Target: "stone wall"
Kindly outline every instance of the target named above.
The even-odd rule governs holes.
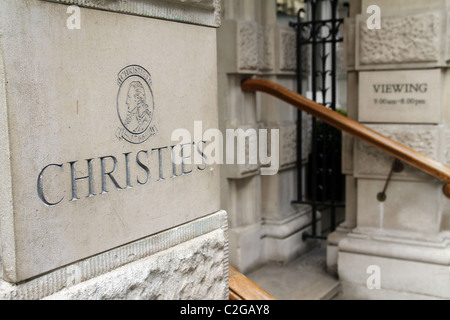
[[[352,118],[383,134],[436,160],[448,165],[447,153],[448,109],[448,36],[450,32],[448,3],[440,1],[363,1],[350,3],[354,8],[347,22],[346,63],[349,74],[349,109]],[[386,190],[386,201],[379,201],[376,196],[384,187],[394,159],[367,145],[346,136],[344,143],[343,169],[354,177],[354,201],[351,205],[353,212],[349,220],[354,224],[344,232],[336,233],[331,236],[339,276],[342,282],[344,297],[368,299],[425,298],[449,298],[450,291],[442,284],[448,276],[448,199],[441,193],[443,183],[407,165],[401,173],[394,172]],[[369,16],[366,12],[368,5],[378,5],[381,10],[381,29],[368,29],[366,22]],[[380,271],[381,286],[374,289],[368,285],[371,275],[370,266],[377,266]]]
[[[251,76],[271,80],[296,91],[296,48],[295,31],[285,22],[276,19],[276,1],[264,0],[248,0],[244,1],[224,0],[222,8],[222,26],[218,30],[219,106],[221,129],[249,128],[260,129],[280,129],[280,170],[276,176],[260,176],[260,165],[226,165],[222,173],[222,206],[229,213],[230,227],[230,264],[245,273],[269,261],[287,262],[307,250],[309,245],[301,239],[301,234],[311,226],[310,208],[290,205],[296,198],[296,128],[297,114],[296,109],[265,94],[242,93],[240,86],[242,80]],[[305,138],[309,125],[305,116],[304,122]],[[308,144],[304,144],[306,159]]]
[[[211,0],[199,1],[71,1],[6,0],[0,2],[0,203],[0,259],[1,263],[0,299],[228,299],[228,219],[220,204],[220,170],[217,164],[208,163],[203,154],[201,163],[187,162],[201,153],[202,138],[182,144],[173,140],[172,133],[180,128],[193,132],[195,120],[210,128],[218,128],[216,30],[219,23],[220,2]],[[176,152],[181,149],[182,160],[177,163]],[[80,22],[72,26],[69,22],[74,19]]]
[[[131,299],[148,300],[159,299],[163,300],[182,299],[194,300],[211,299],[228,300],[228,228],[226,212],[223,211],[121,247],[64,267],[32,280],[15,285],[0,280],[0,299],[19,299],[32,300],[37,299],[112,300],[127,300]]]

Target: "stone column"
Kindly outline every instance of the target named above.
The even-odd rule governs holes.
[[[291,202],[296,199],[296,112],[294,108],[266,95],[243,94],[239,85],[243,79],[254,76],[260,78],[268,79],[295,90],[296,86],[295,74],[296,68],[296,43],[294,30],[287,25],[277,21],[275,1],[265,0],[224,0],[223,5],[223,17],[222,26],[218,31],[219,93],[219,104],[221,129],[260,129],[264,128],[280,130],[280,170],[276,176],[260,176],[260,165],[227,165],[222,174],[222,206],[229,212],[230,226],[230,263],[242,272],[254,269],[268,261],[287,262],[306,250],[308,246],[301,240],[301,235],[310,225],[309,208],[291,206]]]
[[[201,163],[191,164],[193,155],[202,153],[202,139],[185,141],[182,147],[171,135],[176,129],[185,129],[193,134],[194,121],[202,121],[204,128],[218,128],[216,30],[220,22],[218,1],[163,1],[5,0],[0,2],[0,179],[0,255],[1,259],[0,299],[228,299],[228,230],[227,213],[220,208],[220,174],[218,165],[208,164],[203,155]],[[179,165],[173,161],[180,147],[183,159]]]
[[[327,238],[327,268],[330,273],[337,274],[338,249],[338,244],[350,232],[356,227],[356,191],[356,180],[353,174],[353,157],[354,153],[353,151],[355,142],[353,137],[343,132],[342,135],[342,172],[346,177],[345,184],[346,188],[345,193],[345,221],[337,227],[335,232],[331,233]],[[349,11],[349,17],[344,19],[344,37],[342,66],[346,71],[346,82],[347,94],[345,104],[348,118],[358,121],[358,92],[352,89],[358,87],[358,72],[355,71],[355,57],[354,53],[355,41],[355,16],[361,12],[361,1],[350,1]]]
[[[356,117],[360,122],[381,133],[445,164],[449,165],[447,134],[449,129],[448,110],[450,7],[441,1],[363,1],[360,12],[347,26],[356,41],[348,56],[355,61],[349,84],[349,92],[358,93]],[[361,142],[355,140],[352,169],[356,182],[356,228],[338,243],[338,273],[342,283],[344,298],[450,298],[448,283],[450,261],[448,241],[448,230],[449,200],[442,194],[442,183],[407,165],[402,172],[393,174],[386,190],[386,201],[380,201],[377,194],[383,190],[394,159]],[[370,5],[377,5],[381,11],[381,29],[369,29],[367,23],[369,16],[366,11]]]

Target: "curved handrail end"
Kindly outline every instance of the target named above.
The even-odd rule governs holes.
[[[447,184],[444,184],[443,188],[443,192],[446,197],[450,199],[450,183],[445,183]]]
[[[251,77],[247,77],[242,79],[240,85],[241,83],[241,89],[246,92],[251,92],[255,90],[253,89],[251,89],[251,84],[250,80],[252,80],[252,78]]]

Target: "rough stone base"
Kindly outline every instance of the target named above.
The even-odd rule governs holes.
[[[228,300],[228,245],[227,214],[223,211],[211,215],[163,232],[57,270],[32,280],[16,285],[0,281],[0,299],[50,299],[99,300],[103,299],[126,300],[132,299],[191,300]]]
[[[149,257],[127,265],[106,274],[61,291],[48,297],[48,299],[69,299],[84,300],[88,299],[101,300],[119,299],[148,300],[177,300],[228,299],[226,280],[224,282],[223,262],[225,258],[223,247],[225,239],[222,230],[217,230],[189,241]]]

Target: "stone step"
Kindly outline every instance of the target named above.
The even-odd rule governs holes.
[[[326,272],[326,246],[324,244],[295,260],[285,265],[274,263],[270,263],[245,275],[250,279],[276,298],[280,300],[330,300],[336,297],[340,292],[340,285],[338,279],[334,276]]]

